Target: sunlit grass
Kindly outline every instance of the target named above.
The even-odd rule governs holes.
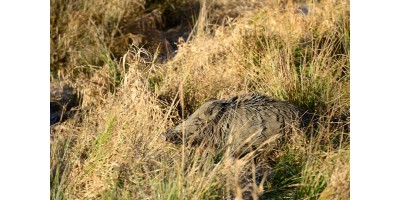
[[[174,57],[164,63],[159,62],[157,49],[147,49],[122,43],[116,47],[114,41],[118,36],[123,19],[134,19],[153,8],[184,5],[185,1],[126,1],[122,0],[104,1],[55,1],[51,0],[51,62],[52,80],[68,80],[80,92],[81,102],[74,116],[52,127],[50,179],[50,199],[227,199],[240,196],[245,189],[254,188],[246,195],[266,199],[349,199],[350,143],[348,130],[332,125],[332,119],[340,119],[349,124],[350,81],[349,44],[350,37],[349,22],[349,2],[345,0],[337,1],[307,1],[310,10],[308,16],[295,11],[300,3],[287,4],[283,1],[275,1],[261,7],[254,6],[253,12],[248,12],[234,20],[226,19],[223,25],[213,24],[213,14],[222,13],[232,4],[242,5],[236,1],[201,1],[201,13],[194,18],[196,26],[189,40],[180,44],[178,52]],[[200,146],[196,147],[173,145],[160,140],[160,134],[190,114],[208,98],[225,98],[250,92],[257,92],[296,104],[311,111],[315,111],[324,117],[316,131],[297,131],[277,139],[279,145],[269,148],[264,153],[235,158],[229,148],[215,150]],[[263,172],[265,176],[262,183],[258,174]],[[115,48],[125,53],[118,57]],[[239,7],[234,11],[242,12]]]

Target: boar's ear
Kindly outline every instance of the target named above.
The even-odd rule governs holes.
[[[219,100],[215,98],[211,98],[209,99],[208,99],[204,102],[206,103],[207,102]]]
[[[210,121],[215,120],[221,116],[225,109],[225,106],[223,102],[218,100],[213,100],[215,101],[207,102],[206,101],[207,106],[205,106],[203,112],[201,112],[201,114],[200,118],[205,119],[203,120]]]

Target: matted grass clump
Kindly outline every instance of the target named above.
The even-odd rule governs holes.
[[[114,0],[110,1],[51,1],[51,81],[68,81],[79,93],[80,103],[73,115],[65,121],[51,125],[51,199],[230,199],[235,197],[269,199],[350,199],[350,137],[349,133],[350,79],[349,51],[350,47],[349,0],[293,1],[257,1],[247,4],[240,1],[134,1]],[[169,144],[159,138],[162,133],[188,116],[209,98],[225,98],[251,92],[256,92],[295,104],[323,116],[316,131],[296,131],[276,140],[280,144],[254,159],[251,155],[236,159],[225,152],[216,153],[202,146],[196,147]],[[154,14],[157,8],[161,17],[150,29],[136,33],[127,33],[123,31],[124,24]],[[176,44],[172,44],[173,39],[167,37],[173,31],[184,34],[182,30],[191,30],[190,34],[177,37]],[[173,12],[182,13],[190,19],[174,20],[175,24],[167,19]],[[136,40],[134,38],[145,38],[149,32],[158,34],[162,40]],[[176,51],[161,59],[164,54],[163,45]],[[189,5],[197,12],[192,15],[184,7]]]

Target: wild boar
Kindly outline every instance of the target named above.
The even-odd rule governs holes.
[[[252,93],[223,100],[212,99],[207,101],[185,120],[174,128],[168,130],[161,136],[167,141],[177,144],[181,144],[183,140],[183,135],[185,135],[185,141],[195,145],[201,142],[206,142],[216,148],[226,145],[243,146],[245,142],[254,148],[256,148],[271,137],[277,134],[284,132],[293,128],[300,128],[308,126],[312,121],[314,115],[296,106],[289,103],[276,100],[256,93]]]

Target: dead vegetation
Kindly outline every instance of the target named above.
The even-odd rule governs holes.
[[[349,26],[349,0],[295,1],[273,1],[269,3],[262,1],[191,1],[187,0],[143,1],[139,0],[131,1],[118,0],[108,1],[51,1],[51,83],[66,83],[77,92],[79,102],[67,119],[51,126],[51,199],[229,199],[235,197],[269,199],[349,199],[350,193],[349,133],[344,129],[339,129],[329,123],[331,118],[339,118],[349,125],[350,77],[349,50],[350,31]],[[256,92],[289,102],[320,114],[324,117],[317,130],[311,134],[300,131],[293,133],[278,147],[266,150],[262,161],[254,161],[254,153],[236,160],[224,152],[215,154],[202,147],[176,146],[160,140],[160,135],[169,127],[181,122],[209,98],[226,98],[252,92]]]

